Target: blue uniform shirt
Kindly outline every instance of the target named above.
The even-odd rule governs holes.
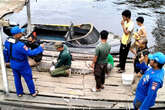
[[[15,59],[11,59],[10,56],[10,44],[11,44],[7,39],[5,42],[4,54],[6,63],[7,62],[10,62],[11,68],[14,69],[21,70],[19,69],[24,69],[28,67],[30,67],[28,61],[28,56],[33,56],[38,54],[42,52],[43,52],[43,48],[40,46],[37,48],[32,50],[30,49],[24,49],[27,48],[23,42],[19,41],[18,41],[15,43],[13,43],[12,48],[12,57]]]
[[[149,108],[155,104],[155,100],[157,96],[157,93],[158,89],[162,87],[163,85],[164,73],[164,69],[156,70],[155,70],[152,68],[145,65],[145,63],[141,63],[143,64],[138,64],[139,67],[142,67],[143,71],[145,71],[145,73],[140,80],[137,86],[135,99],[139,100],[142,103],[140,107],[140,110],[149,110]]]

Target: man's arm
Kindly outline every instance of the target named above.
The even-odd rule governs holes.
[[[136,63],[136,67],[140,69],[144,74],[145,72],[145,71],[150,67],[146,65],[144,61],[143,63]]]
[[[124,25],[124,20],[122,20],[121,23],[124,34],[129,35],[127,34],[131,34],[130,33],[126,27]]]
[[[140,69],[140,71],[141,69],[144,74],[145,72],[145,71],[150,67],[146,65],[145,60],[145,58],[142,54],[141,57],[139,60],[140,63],[136,63],[136,67]]]
[[[96,63],[99,55],[99,47],[97,46],[95,51],[95,55],[93,59],[92,65],[91,65],[94,70],[94,68]]]
[[[141,37],[146,37],[147,35],[145,28],[142,28],[140,31],[140,33],[138,35]]]
[[[129,35],[130,33],[131,32],[127,30],[125,26],[122,25],[123,31],[125,34],[125,35]]]
[[[160,83],[158,82],[151,82],[149,86],[148,92],[147,95],[144,100],[141,106],[140,105],[140,110],[149,110],[150,106],[151,108],[151,104],[154,100],[155,102],[157,92],[160,87]]]
[[[37,48],[32,50],[30,49],[25,45],[23,45],[19,48],[21,53],[26,54],[28,56],[32,56],[37,55],[43,52],[43,49],[44,45],[40,44],[42,45]]]
[[[128,35],[131,34],[132,30],[133,32],[134,25],[132,22],[128,28],[126,28],[124,24],[124,20],[122,20],[121,23],[123,30],[124,34]]]
[[[149,59],[148,60],[148,55],[146,55],[145,54],[144,59],[145,64],[147,64]]]
[[[7,48],[9,44],[9,42],[5,41],[4,50],[3,48],[4,59],[6,63],[9,62],[10,62],[10,57],[8,48]]]
[[[67,55],[62,55],[57,61],[56,66],[55,64],[55,68],[61,67],[65,62],[68,57]]]
[[[95,65],[97,61],[97,58],[99,57],[95,56],[94,55],[92,66],[93,70],[95,66]]]
[[[130,50],[136,57],[136,51],[133,46],[132,48],[131,46]]]

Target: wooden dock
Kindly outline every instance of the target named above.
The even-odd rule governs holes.
[[[36,89],[40,91],[38,96],[34,98],[30,96],[26,85],[24,80],[22,79],[25,95],[21,98],[16,96],[13,76],[12,71],[9,67],[7,70],[10,92],[7,96],[3,92],[3,87],[2,74],[0,74],[0,110],[46,110],[63,109],[61,110],[70,109],[96,109],[103,110],[107,109],[116,110],[129,110],[133,107],[132,103],[135,95],[131,95],[132,91],[130,86],[126,86],[122,84],[122,74],[116,73],[117,69],[118,68],[114,68],[110,75],[106,78],[105,85],[105,89],[100,92],[95,93],[90,91],[91,88],[95,87],[95,82],[94,77],[91,69],[87,65],[91,63],[91,59],[93,58],[93,55],[88,56],[82,55],[85,56],[80,59],[81,54],[79,57],[78,54],[73,55],[74,60],[72,66],[72,71],[74,74],[70,77],[51,77],[48,72],[40,72],[34,66],[33,71],[33,76],[34,82],[36,86]],[[3,18],[7,14],[11,13],[16,12],[22,9],[25,4],[25,0],[4,0],[0,2],[0,18]],[[165,109],[165,85],[158,93],[157,102],[156,107],[155,105],[155,110]],[[47,69],[50,65],[52,58],[57,57],[57,53],[45,52],[45,56],[41,65],[47,64],[47,68],[45,65],[45,71],[47,71]],[[133,65],[130,61],[127,65],[126,73],[133,73]],[[1,70],[0,68],[0,73],[2,73]],[[2,25],[1,21],[0,25]]]
[[[34,66],[33,71],[33,77],[36,87],[37,90],[39,90],[39,94],[40,95],[35,98],[31,97],[28,90],[26,85],[24,81],[23,82],[24,91],[26,95],[20,98],[16,96],[12,72],[10,68],[7,69],[8,75],[9,86],[10,92],[9,96],[5,96],[1,93],[3,96],[0,102],[4,102],[17,105],[22,104],[25,106],[30,107],[38,107],[50,109],[53,108],[69,108],[74,109],[72,108],[95,109],[97,108],[102,109],[126,109],[133,108],[132,101],[133,103],[134,95],[132,95],[132,90],[130,86],[126,86],[122,84],[122,74],[116,72],[118,68],[114,68],[112,72],[110,74],[106,79],[105,84],[105,89],[100,92],[91,92],[91,88],[95,87],[95,82],[94,77],[92,71],[86,65],[87,63],[90,64],[92,60],[74,60],[72,64],[73,71],[76,66],[77,71],[79,70],[82,74],[78,73],[74,73],[69,77],[51,77],[49,73],[47,72],[38,72],[36,68]],[[165,86],[158,92],[157,103],[156,107],[165,107]],[[126,73],[132,73],[133,75],[133,64],[131,63],[127,63],[126,68]],[[0,81],[0,88],[1,92],[3,90],[2,81],[2,76],[0,75],[1,80]],[[83,74],[84,70],[88,70],[89,74]],[[80,65],[82,66],[77,66]]]

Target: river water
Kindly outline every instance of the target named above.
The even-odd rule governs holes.
[[[31,0],[31,11],[32,23],[39,24],[70,24],[71,21],[75,24],[91,23],[100,31],[104,29],[105,29],[117,35],[121,36],[122,34],[122,29],[120,24],[121,20],[122,19],[121,14],[123,10],[127,9],[131,10],[132,14],[132,19],[135,23],[135,30],[137,29],[136,20],[137,16],[143,16],[145,20],[144,24],[146,28],[149,41],[148,47],[149,46],[150,47],[154,45],[157,45],[162,48],[164,47],[165,41],[162,41],[161,46],[159,42],[163,38],[163,34],[158,40],[157,36],[159,35],[154,33],[160,33],[160,31],[158,26],[159,22],[163,27],[165,24],[164,20],[160,22],[160,19],[163,19],[164,14],[163,10],[165,9],[165,5],[159,4],[153,7],[153,6],[148,3],[140,3],[140,4],[131,1],[141,1],[139,0],[128,0],[130,1],[124,0],[42,0],[34,1],[36,0]],[[15,23],[23,24],[27,22],[26,12],[26,8],[24,8],[21,12],[7,17],[8,18],[12,21],[17,22]]]

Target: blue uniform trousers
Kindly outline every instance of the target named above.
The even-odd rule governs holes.
[[[34,83],[32,77],[32,71],[30,67],[28,67],[28,68],[20,70],[12,69],[13,71],[14,79],[16,90],[17,95],[22,94],[23,94],[23,89],[21,81],[21,77],[22,75],[24,79],[30,92],[30,94],[34,94],[35,92],[35,88]]]

